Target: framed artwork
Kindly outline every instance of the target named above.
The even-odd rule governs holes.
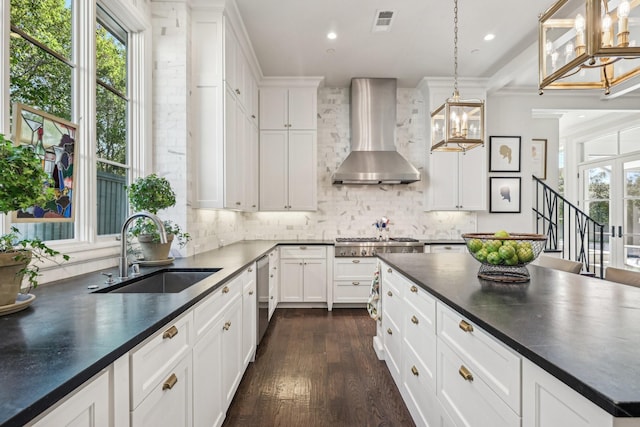
[[[532,139],[530,156],[532,165],[532,174],[538,178],[542,180],[546,180],[547,164],[547,139]]]
[[[489,184],[490,194],[489,200],[490,206],[490,213],[521,213],[521,177],[490,177],[490,186]]]
[[[489,147],[489,157],[490,172],[520,172],[521,154],[521,137],[517,136],[490,136]]]
[[[41,159],[42,166],[46,173],[50,175],[55,192],[55,197],[41,206],[34,206],[14,212],[12,221],[17,223],[22,222],[73,222],[74,216],[75,170],[74,172],[75,142],[78,126],[65,120],[17,102],[14,106],[13,129],[13,140],[15,144],[29,145]]]

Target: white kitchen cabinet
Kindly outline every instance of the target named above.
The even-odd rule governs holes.
[[[441,211],[457,210],[466,211],[481,211],[486,210],[486,150],[482,147],[478,147],[465,153],[435,152],[428,154],[427,189],[425,193],[426,197],[426,210]]]
[[[193,388],[192,383],[192,362],[191,353],[183,356],[176,365],[171,368],[170,373],[150,390],[148,395],[131,413],[131,427],[192,427],[193,410],[192,405]]]
[[[260,132],[260,211],[269,211],[313,210],[317,210],[317,152],[316,131],[307,130],[303,131],[270,130]]]
[[[222,364],[223,368],[222,377],[222,385],[223,407],[224,411],[226,412],[244,373],[242,366],[242,300],[239,298],[230,304],[224,315],[224,322],[222,326],[223,333],[222,340]]]
[[[370,285],[377,267],[378,259],[374,257],[338,257],[334,259],[333,298],[333,303],[367,303],[370,291]]]
[[[254,358],[256,348],[257,326],[257,317],[256,272],[255,263],[246,269],[242,275],[243,279],[242,304],[242,356],[243,362],[242,369],[243,371]]]
[[[281,286],[280,293],[280,301],[284,303],[289,302],[327,302],[327,270],[326,247],[322,246],[292,246],[292,247],[281,247],[280,272],[280,282]]]
[[[225,419],[225,410],[223,406],[222,384],[221,380],[223,367],[222,356],[222,336],[224,321],[221,315],[214,318],[213,322],[203,335],[196,343],[193,350],[193,366],[194,370],[193,385],[193,408],[194,412],[193,421],[194,427],[219,427]]]
[[[258,153],[257,134],[258,113],[257,108],[257,82],[253,72],[254,68],[245,53],[229,16],[216,7],[210,8],[202,7],[192,16],[191,35],[191,87],[190,106],[192,127],[191,134],[195,147],[194,161],[198,178],[194,180],[195,206],[201,208],[224,208],[246,211],[256,211],[258,206],[257,189],[257,157]],[[251,123],[255,130],[251,130],[247,123]]]
[[[433,244],[429,245],[425,245],[424,253],[468,253],[466,245],[462,244]]]
[[[260,126],[261,130],[315,130],[317,127],[317,87],[299,87],[295,88],[279,87],[267,87],[260,90]]]
[[[615,418],[530,361],[525,359],[523,366],[522,378],[523,386],[523,427],[553,427],[560,426],[583,427],[609,427],[637,425],[637,419]]]
[[[279,267],[280,261],[279,250],[276,248],[269,253],[269,308],[268,315],[270,321],[274,312],[277,307],[279,300],[279,294],[280,280]]]
[[[109,376],[108,372],[104,371],[80,387],[71,395],[39,419],[32,425],[36,427],[47,427],[51,426],[68,427],[109,427],[113,425],[113,414],[110,413],[111,403]]]

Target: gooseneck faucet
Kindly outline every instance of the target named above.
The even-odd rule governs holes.
[[[160,243],[167,243],[167,237],[163,222],[155,215],[148,212],[138,212],[129,216],[124,222],[122,226],[120,238],[121,242],[121,248],[119,260],[119,278],[124,279],[128,278],[127,242],[126,233],[129,225],[134,219],[144,217],[151,219],[155,224],[160,235]]]

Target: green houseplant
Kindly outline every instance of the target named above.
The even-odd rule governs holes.
[[[164,244],[160,243],[160,237],[155,225],[151,220],[144,218],[138,218],[129,229],[129,234],[137,238],[146,261],[167,260],[172,241],[176,240],[181,248],[185,246],[191,238],[189,234],[181,230],[180,226],[169,220],[163,221],[167,235],[168,243]],[[175,194],[168,180],[155,174],[151,174],[145,177],[139,178],[127,188],[130,205],[134,211],[145,211],[157,215],[158,211],[174,206],[176,202]]]
[[[0,134],[0,212],[6,215],[13,211],[27,208],[34,205],[41,204],[52,198],[53,189],[47,186],[49,178],[42,168],[41,161],[29,146],[17,146]],[[31,288],[36,287],[38,283],[39,269],[38,262],[44,258],[52,258],[61,254],[47,246],[39,239],[25,239],[21,237],[17,228],[11,226],[11,231],[0,236],[0,306],[14,304],[21,287],[22,281],[25,276]],[[65,261],[70,258],[66,255],[61,255]],[[31,263],[32,259],[37,263]]]

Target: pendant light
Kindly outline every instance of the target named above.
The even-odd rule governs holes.
[[[461,99],[458,88],[458,0],[454,0],[454,89],[452,97],[447,99],[443,104],[431,113],[431,151],[458,152],[464,152],[473,148],[484,145],[484,101],[476,99],[470,100]]]
[[[607,96],[612,87],[640,75],[640,18],[640,3],[636,0],[559,0],[539,17],[539,90],[541,95],[544,89],[602,89]]]

